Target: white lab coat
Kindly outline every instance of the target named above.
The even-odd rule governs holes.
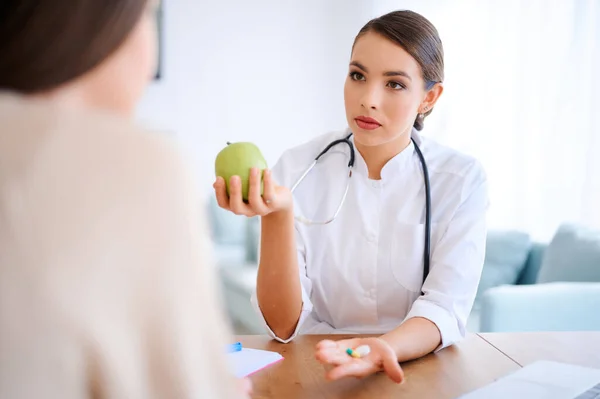
[[[474,301],[484,260],[486,235],[485,215],[488,205],[487,183],[485,173],[477,160],[423,137],[414,129],[412,134],[423,153],[429,170],[432,206],[431,260],[429,276],[422,287],[425,208],[425,189],[421,163],[412,143],[383,167],[380,180],[369,179],[366,165],[358,150],[347,198],[336,220],[328,225],[306,225],[296,221],[297,250],[303,303],[301,316],[294,335],[286,340],[277,338],[265,322],[266,331],[277,340],[287,343],[298,334],[365,333],[386,333],[412,317],[422,317],[434,322],[441,332],[442,342],[438,350],[459,341],[466,333],[466,323]],[[294,194],[295,212],[313,220],[324,220],[331,216],[339,204],[347,177],[349,150],[345,144],[339,144],[304,180]],[[317,154],[333,140],[344,137],[349,130],[323,135],[284,153],[272,170],[278,184],[291,187]],[[255,309],[263,320],[254,291],[251,299]]]

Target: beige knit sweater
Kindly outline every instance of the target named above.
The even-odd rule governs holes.
[[[217,285],[206,228],[192,183],[174,146],[158,134],[141,130],[126,121],[107,115],[68,111],[46,103],[24,99],[12,94],[0,93],[0,398],[128,398],[232,398],[235,384],[226,367],[223,348],[231,339],[218,302]]]

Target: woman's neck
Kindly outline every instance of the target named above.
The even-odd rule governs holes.
[[[401,135],[389,142],[376,146],[365,146],[355,141],[355,147],[361,155],[365,162],[368,170],[368,175],[369,179],[377,180],[381,180],[381,172],[384,166],[393,158],[404,150],[410,143],[411,137],[409,132]]]
[[[76,111],[94,111],[106,112],[130,119],[134,115],[134,110],[126,106],[127,101],[123,101],[123,98],[112,93],[104,81],[94,75],[88,74],[74,81],[66,83],[58,87],[49,90],[28,95],[29,99],[47,101],[61,108]]]

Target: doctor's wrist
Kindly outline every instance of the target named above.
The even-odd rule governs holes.
[[[262,221],[284,222],[290,220],[293,222],[294,216],[293,204],[289,207],[274,211],[268,214],[261,217]]]

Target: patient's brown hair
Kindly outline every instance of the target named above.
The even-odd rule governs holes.
[[[0,89],[9,90],[25,93],[33,93],[51,89],[76,78],[91,70],[111,55],[123,43],[135,26],[145,10],[148,0],[0,0]]]

